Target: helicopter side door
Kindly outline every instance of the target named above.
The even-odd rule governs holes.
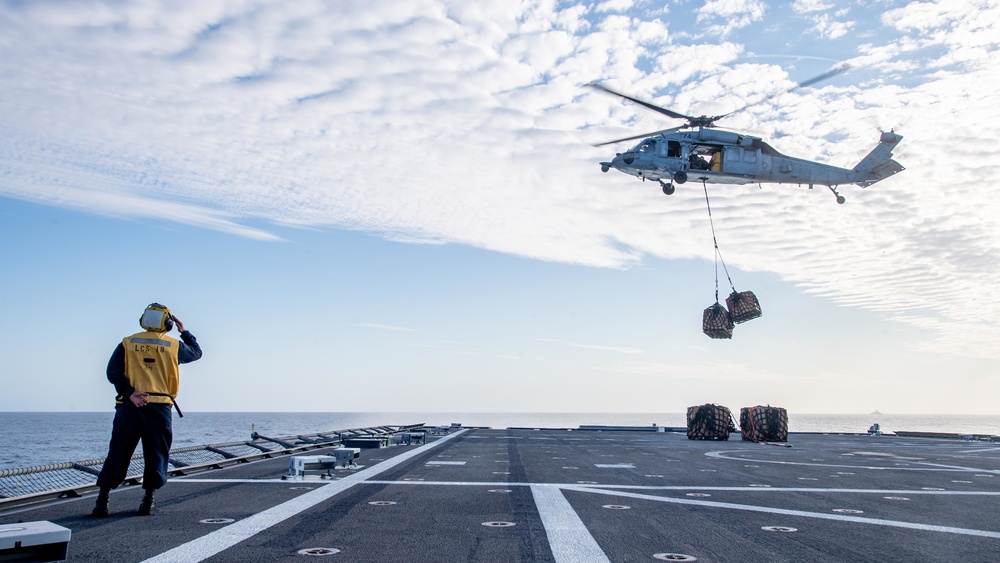
[[[760,156],[759,149],[753,148],[746,148],[727,146],[725,149],[725,154],[722,166],[722,172],[726,174],[757,176],[760,169]]]

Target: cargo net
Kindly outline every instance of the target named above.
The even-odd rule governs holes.
[[[692,406],[687,408],[687,437],[691,440],[728,440],[730,432],[737,431],[732,421],[732,413],[727,407],[713,404],[706,404],[698,406]]]
[[[717,242],[707,189],[703,181],[707,208],[711,225],[715,254],[715,294],[716,302],[703,311],[703,332],[708,336],[714,339],[731,339],[735,325],[760,317],[762,312],[758,299],[751,291],[737,292],[729,274]],[[720,262],[732,289],[732,293],[726,300],[726,305],[728,309],[719,303],[719,271],[718,267]]]
[[[740,413],[740,423],[742,439],[757,442],[787,442],[788,426],[786,409],[777,407],[766,406],[742,407]]]
[[[733,332],[734,322],[730,313],[727,309],[717,302],[713,305],[705,309],[703,315],[703,332],[710,337],[714,339],[731,339]]]
[[[726,303],[733,322],[737,324],[760,317],[763,314],[758,300],[752,291],[736,292],[735,287],[730,295],[726,300]]]

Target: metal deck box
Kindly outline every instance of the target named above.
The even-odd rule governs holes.
[[[63,561],[67,559],[68,553],[68,546],[71,536],[71,530],[47,521],[36,521],[23,523],[0,525],[0,561],[37,562]]]

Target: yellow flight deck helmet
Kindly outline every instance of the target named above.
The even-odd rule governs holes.
[[[173,329],[174,325],[170,311],[167,307],[158,303],[152,303],[146,307],[140,319],[140,324],[143,329],[153,332],[168,332]]]

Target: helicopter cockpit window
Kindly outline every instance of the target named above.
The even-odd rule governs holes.
[[[654,152],[656,147],[656,141],[652,139],[647,139],[640,145],[639,150],[641,152],[646,153],[650,152]]]

